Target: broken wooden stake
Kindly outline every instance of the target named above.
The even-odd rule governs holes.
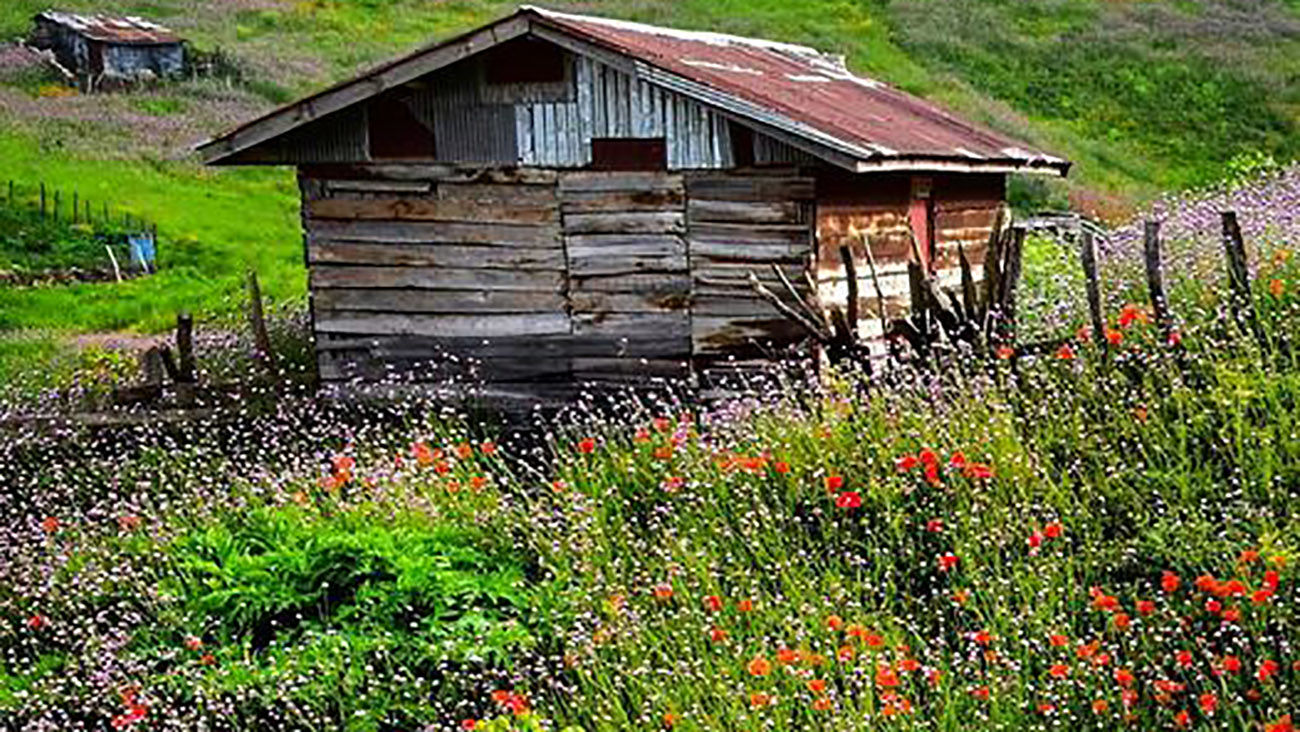
[[[195,361],[193,347],[193,317],[187,312],[180,312],[177,317],[176,345],[179,357],[176,379],[177,384],[190,384],[196,381]]]

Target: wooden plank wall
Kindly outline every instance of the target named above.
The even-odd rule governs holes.
[[[438,165],[307,166],[300,175],[319,366],[323,380],[372,379],[396,372],[415,372],[424,381],[475,375],[495,382],[567,380],[571,367],[565,342],[572,330],[566,307],[566,262],[561,234],[557,174],[545,171],[488,170]],[[466,358],[483,360],[472,367]]]
[[[908,210],[911,188],[910,175],[877,175],[851,176],[822,172],[818,177],[817,235],[818,239],[817,276],[819,294],[824,302],[845,303],[848,295],[847,279],[838,250],[845,244],[850,246],[859,275],[859,333],[864,339],[877,340],[883,336],[880,319],[881,301],[876,297],[866,253],[860,238],[850,236],[851,229],[868,233],[884,299],[884,311],[888,320],[906,316],[910,305],[910,289],[906,263],[913,257]],[[943,287],[960,288],[958,244],[964,249],[976,280],[982,280],[982,265],[989,234],[1004,196],[1004,177],[999,175],[934,175],[931,190],[935,207],[936,251],[932,263]]]
[[[569,298],[575,338],[591,344],[604,343],[612,347],[574,357],[573,372],[577,381],[637,381],[649,376],[684,378],[689,374],[690,344],[690,286],[684,216],[684,188],[682,175],[659,172],[563,172],[558,182],[569,282]]]
[[[747,278],[752,272],[778,292],[782,291],[771,265],[776,264],[798,287],[804,287],[804,273],[812,261],[814,179],[800,175],[794,167],[717,173],[695,172],[687,178],[687,227],[694,292],[692,312],[692,344],[696,365],[705,372],[727,366],[745,368],[747,362],[780,354],[786,346],[803,340],[806,334],[753,292]]]

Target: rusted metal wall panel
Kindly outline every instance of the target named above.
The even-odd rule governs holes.
[[[887,319],[906,316],[910,303],[910,288],[906,265],[913,259],[911,225],[908,213],[910,181],[907,176],[890,175],[826,176],[818,181],[827,191],[818,204],[817,221],[818,250],[817,277],[819,296],[825,303],[845,304],[848,297],[848,285],[839,250],[843,244],[850,247],[859,276],[859,333],[863,338],[879,340],[883,335],[880,316],[882,305]],[[1003,176],[933,176],[930,195],[934,196],[936,244],[932,266],[942,287],[960,288],[959,248],[964,251],[976,282],[982,281],[985,247],[998,210],[1003,204]],[[884,301],[878,299],[861,236],[864,232],[869,240]]]

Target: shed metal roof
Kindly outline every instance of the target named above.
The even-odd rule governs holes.
[[[822,158],[859,172],[886,170],[1021,171],[1064,175],[1071,164],[1067,161],[961,119],[939,107],[876,80],[854,75],[842,59],[805,46],[717,33],[679,30],[604,18],[563,13],[525,5],[516,14],[467,35],[418,51],[325,91],[285,107],[199,146],[213,164],[329,112],[338,104],[346,106],[429,72],[436,64],[427,62],[442,54],[448,64],[520,35],[533,35],[628,68],[640,78],[698,100]]]
[[[110,43],[125,45],[157,45],[177,43],[184,40],[168,28],[136,16],[117,17],[104,15],[86,15],[50,10],[36,15],[37,19],[43,19],[64,26],[89,39]]]

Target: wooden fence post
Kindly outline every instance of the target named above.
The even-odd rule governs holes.
[[[177,333],[176,340],[179,359],[177,379],[178,383],[194,383],[196,379],[195,370],[195,362],[193,348],[193,319],[190,313],[183,311],[177,315]]]
[[[1144,228],[1144,252],[1149,294],[1156,320],[1165,343],[1169,343],[1173,333],[1173,323],[1164,287],[1160,235],[1160,222],[1153,220],[1146,220]]]
[[[75,224],[79,223],[80,205],[79,192],[74,189],[72,201],[72,223]]]
[[[47,205],[46,200],[47,200],[45,183],[42,181],[40,184],[40,215],[43,222],[45,220],[47,213]]]
[[[60,207],[61,193],[59,190],[55,190],[53,196],[53,203],[52,218],[57,223],[59,219],[59,211]]]
[[[1102,310],[1100,286],[1097,264],[1096,242],[1092,232],[1085,229],[1081,231],[1080,244],[1080,257],[1086,280],[1086,292],[1091,323],[1093,331],[1093,340],[1096,345],[1104,350],[1107,346],[1108,342],[1105,336],[1105,321]]]
[[[1267,339],[1259,322],[1254,306],[1243,236],[1235,212],[1224,210],[1221,214],[1222,224],[1222,235],[1226,256],[1231,294],[1230,303],[1234,320],[1243,332],[1250,331],[1262,350],[1268,351]]]
[[[1023,228],[1015,228],[1011,230],[1004,256],[1004,266],[1002,274],[1003,298],[1001,305],[1001,316],[1005,324],[1006,337],[1004,341],[1014,347],[1017,339],[1016,316],[1016,292],[1022,268],[1023,247],[1028,231]]]
[[[255,271],[250,268],[247,274],[247,285],[249,297],[249,308],[248,313],[259,360],[269,370],[273,370],[275,363],[275,359],[265,321],[259,282]]]

